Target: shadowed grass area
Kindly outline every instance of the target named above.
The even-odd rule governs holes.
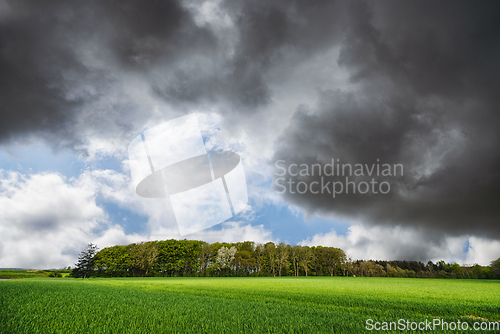
[[[473,334],[472,325],[474,321],[500,321],[500,285],[499,281],[325,277],[288,277],[284,278],[145,278],[81,279],[31,279],[0,282],[0,333],[166,333],[185,332],[208,333],[259,333],[263,332],[280,333],[354,333],[365,332],[365,322],[369,318],[379,321],[397,321],[402,318],[417,322],[439,318],[447,322],[467,321]]]

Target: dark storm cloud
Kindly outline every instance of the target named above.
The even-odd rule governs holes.
[[[12,134],[40,129],[55,128],[62,126],[71,118],[71,111],[77,107],[80,101],[66,98],[64,85],[69,81],[63,77],[63,70],[71,70],[80,75],[85,70],[74,57],[70,48],[63,46],[69,41],[65,38],[56,38],[62,30],[67,28],[67,22],[57,19],[50,9],[45,10],[44,15],[38,15],[40,8],[23,6],[15,2],[16,7],[0,21],[0,93],[1,109],[0,136],[3,141]]]
[[[126,1],[106,1],[102,3],[104,12],[103,17],[108,20],[110,45],[120,62],[127,65],[143,69],[157,62],[166,63],[171,62],[176,58],[184,55],[188,52],[201,52],[205,49],[209,49],[214,42],[214,38],[209,30],[201,29],[196,27],[188,11],[182,7],[179,1],[151,1],[130,0]]]
[[[129,132],[140,113],[148,117],[147,108],[131,98],[124,86],[134,84],[134,80],[149,86],[151,95],[182,110],[183,104],[191,105],[207,101],[235,106],[240,110],[252,112],[272,99],[266,76],[267,71],[280,61],[282,53],[300,43],[300,34],[305,34],[306,45],[320,46],[316,32],[334,25],[321,15],[321,8],[304,8],[304,4],[289,5],[285,2],[230,5],[225,9],[236,25],[226,30],[195,24],[192,13],[179,1],[49,1],[24,0],[2,2],[0,21],[0,92],[1,108],[0,141],[17,140],[34,135],[44,137],[58,146],[62,141],[73,147],[85,142],[78,132],[86,128],[97,130],[106,122],[120,128],[111,131]],[[96,101],[108,106],[108,111],[95,106]],[[235,30],[235,36],[228,36],[227,30]],[[306,21],[300,12],[309,13]],[[85,124],[77,123],[83,119]]]
[[[242,101],[251,102],[268,101],[272,98],[266,84],[267,72],[278,66],[288,58],[286,65],[292,68],[320,50],[331,47],[337,43],[341,35],[341,24],[343,4],[333,1],[275,1],[239,2],[227,1],[226,6],[234,19],[240,35],[237,51],[231,62],[234,77],[230,81],[238,85],[239,91],[243,93]]]
[[[85,113],[89,122],[83,126],[91,127],[95,125],[90,119],[103,118],[112,123],[127,123],[125,111],[135,102],[126,100],[126,92],[121,102],[122,117],[113,110],[113,103],[109,102],[109,115],[97,115],[92,104],[97,100],[107,100],[114,90],[123,90],[121,75],[131,73],[144,78],[156,66],[167,65],[189,52],[208,48],[215,43],[210,31],[196,26],[187,10],[175,1],[142,2],[138,1],[34,1],[12,1],[2,4],[0,19],[0,98],[1,104],[0,141],[22,138],[29,135],[38,135],[49,138],[54,142],[58,142],[63,138],[74,145],[85,139],[76,136],[75,129],[76,119]],[[141,107],[135,106],[139,113]]]
[[[274,160],[285,160],[289,163],[329,163],[334,158],[352,164],[395,163],[404,164],[404,176],[375,179],[390,181],[392,191],[386,195],[340,195],[333,199],[331,195],[295,194],[285,193],[287,200],[312,212],[331,212],[350,217],[358,217],[369,223],[417,226],[451,234],[473,234],[500,238],[500,151],[498,147],[500,122],[499,114],[500,98],[495,88],[500,86],[500,37],[493,32],[500,30],[500,9],[497,3],[441,2],[437,5],[429,2],[374,2],[368,4],[359,2],[351,5],[346,12],[348,24],[337,63],[349,71],[351,82],[357,85],[355,92],[335,91],[323,91],[316,109],[310,110],[304,107],[298,109],[290,125],[277,143]],[[297,176],[294,181],[304,180],[309,183],[319,178]]]
[[[222,8],[235,24],[229,29],[237,36],[220,34],[219,38],[224,41],[234,39],[234,45],[219,44],[216,53],[206,62],[195,62],[184,68],[177,68],[170,79],[165,82],[155,80],[155,91],[166,100],[187,103],[209,101],[223,101],[243,112],[255,113],[262,106],[272,101],[273,96],[269,86],[269,72],[286,61],[287,66],[293,67],[319,51],[336,44],[341,35],[342,4],[332,1],[276,1],[258,1],[246,2],[224,1]],[[206,70],[213,67],[212,71]]]
[[[335,2],[286,1],[228,2],[221,4],[221,10],[228,15],[233,25],[225,28],[212,25],[198,26],[188,6],[200,6],[178,1],[55,1],[22,0],[2,2],[0,21],[0,93],[2,121],[0,125],[0,141],[17,140],[34,135],[44,137],[56,145],[85,146],[85,129],[122,136],[133,130],[139,118],[148,119],[152,106],[133,99],[129,93],[136,83],[148,87],[151,99],[157,99],[181,112],[191,106],[206,102],[218,104],[237,116],[239,112],[254,113],[273,100],[268,73],[288,59],[285,66],[293,66],[324,48],[329,48],[340,39],[341,7]]]

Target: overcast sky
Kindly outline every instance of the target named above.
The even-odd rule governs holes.
[[[500,257],[500,49],[500,6],[499,2],[439,1],[309,1],[296,0],[228,1],[0,0],[0,267],[46,268],[73,265],[79,252],[90,241],[101,247],[140,241],[181,237],[175,222],[164,209],[162,200],[147,200],[134,194],[127,157],[127,144],[143,130],[183,115],[197,112],[206,146],[240,153],[248,184],[249,204],[246,211],[228,221],[186,238],[210,241],[268,241],[340,247],[355,259],[443,260],[486,265]],[[376,181],[390,184],[388,194],[328,194],[276,192],[277,161],[298,165],[329,164],[333,158],[348,164],[402,164],[404,175],[374,177]],[[287,180],[306,183],[321,182],[321,175],[286,175]],[[357,183],[372,179],[366,175],[351,177]]]

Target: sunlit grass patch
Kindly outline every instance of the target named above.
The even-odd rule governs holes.
[[[448,321],[478,321],[499,319],[500,305],[500,285],[498,281],[376,278],[318,277],[288,277],[284,278],[124,278],[102,279],[35,279],[0,282],[0,333],[68,333],[77,332],[100,333],[166,333],[177,332],[216,333],[259,333],[263,332],[286,333],[317,333],[321,332],[348,333],[364,332],[366,319],[370,318],[376,321],[396,321],[401,318],[416,321],[438,318]]]

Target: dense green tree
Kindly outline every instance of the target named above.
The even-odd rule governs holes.
[[[155,264],[158,256],[158,248],[156,242],[142,242],[137,244],[132,244],[130,247],[130,261],[129,259],[130,266],[136,275],[143,276],[147,276]]]
[[[75,265],[75,268],[71,272],[71,277],[81,277],[85,278],[90,277],[95,275],[94,268],[95,268],[94,257],[97,253],[99,248],[95,244],[89,243],[83,251],[79,255],[78,261]]]
[[[337,276],[337,268],[339,268],[344,261],[345,257],[345,253],[341,249],[330,247],[317,247],[316,250],[316,258],[322,268],[327,268],[328,272],[331,276]]]
[[[312,260],[313,254],[312,250],[307,246],[304,246],[300,248],[299,255],[299,264],[302,268],[304,270],[305,276],[308,276],[309,268],[310,265]]]
[[[268,260],[268,268],[269,274],[271,274],[274,278],[276,275],[276,265],[277,253],[275,244],[273,242],[269,242],[265,244],[265,250],[266,256]]]
[[[207,276],[207,270],[211,260],[212,249],[210,245],[208,243],[204,242],[201,244],[200,251],[200,256],[199,254],[200,260],[200,266],[201,272],[203,276]]]
[[[398,272],[396,268],[394,268],[389,264],[391,263],[387,263],[386,266],[386,275],[389,277],[397,277]]]
[[[292,247],[291,248],[290,252],[291,254],[292,264],[293,266],[294,276],[299,276],[300,268],[300,264],[299,259],[300,261],[300,256],[301,246],[297,245],[296,245]]]
[[[251,241],[247,241],[243,242],[239,242],[234,244],[234,248],[235,246],[238,251],[247,251],[251,253],[255,250],[255,243]]]
[[[500,279],[500,258],[496,260],[491,262],[491,267],[493,271],[494,272],[497,279]]]
[[[256,260],[256,273],[259,275],[263,274],[262,273],[262,269],[264,261],[264,256],[265,252],[264,245],[260,244],[257,244],[255,248],[254,253],[253,253]]]
[[[463,275],[462,269],[460,265],[456,263],[452,263],[454,264],[449,265],[449,269],[448,269],[451,275],[451,278],[464,278]]]
[[[201,248],[202,242],[194,240],[181,240],[182,246],[184,247],[184,251],[183,258],[184,256],[182,275],[185,276],[193,276],[199,269],[199,264],[200,260],[199,256]]]
[[[112,247],[104,248],[97,253],[94,258],[94,262],[100,276],[109,277],[117,277],[130,276],[130,246],[114,246]]]
[[[276,248],[276,260],[278,272],[278,273],[281,278],[283,270],[287,271],[288,263],[289,251],[287,247],[284,243],[280,243]]]
[[[256,259],[253,257],[251,252],[247,250],[240,250],[235,253],[234,258],[232,262],[235,266],[236,270],[236,274],[240,276],[246,276],[251,274],[255,270],[256,266]]]

